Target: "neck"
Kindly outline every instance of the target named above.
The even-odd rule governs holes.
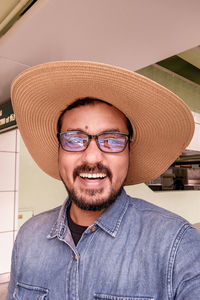
[[[103,213],[105,209],[98,211],[90,211],[84,210],[80,208],[79,208],[73,201],[70,208],[70,216],[72,220],[72,221],[78,225],[84,226],[88,226],[87,227],[93,224],[99,216]]]

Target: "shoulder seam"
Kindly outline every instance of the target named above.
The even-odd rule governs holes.
[[[157,214],[158,214],[163,217],[169,219],[173,220],[178,221],[184,225],[184,224],[188,223],[186,219],[185,219],[179,215],[173,212],[169,211],[166,209],[158,206],[152,203],[146,201],[142,199],[136,198],[131,198],[134,199],[139,200],[143,202],[146,202],[148,206],[149,205],[153,207],[148,207],[144,208],[144,207],[141,208],[136,206],[134,202],[133,201],[129,201],[129,205],[133,207],[136,210],[142,212],[151,212]]]

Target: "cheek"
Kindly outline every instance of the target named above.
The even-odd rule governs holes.
[[[123,182],[126,177],[128,171],[129,163],[129,151],[128,153],[124,153],[118,157],[116,157],[115,161],[111,164],[111,168],[113,175],[113,180],[114,180],[118,181]]]
[[[58,161],[59,171],[63,179],[70,178],[70,181],[73,177],[73,172],[75,164],[73,157],[74,156],[70,154],[66,152],[66,153],[61,150],[60,149]]]

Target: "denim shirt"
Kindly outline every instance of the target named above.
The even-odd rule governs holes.
[[[187,221],[176,215],[140,199],[131,198],[123,191],[117,199],[83,234],[76,248],[72,239],[67,223],[66,208],[69,204],[68,200],[60,207],[36,216],[31,219],[22,226],[18,234],[13,251],[11,277],[7,299],[28,300],[165,300],[195,300],[200,299],[200,236],[197,232]]]

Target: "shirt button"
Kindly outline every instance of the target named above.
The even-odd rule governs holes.
[[[96,226],[93,226],[91,229],[92,232],[95,232],[97,228]]]
[[[75,260],[77,261],[79,257],[80,260],[80,255],[75,255]]]

